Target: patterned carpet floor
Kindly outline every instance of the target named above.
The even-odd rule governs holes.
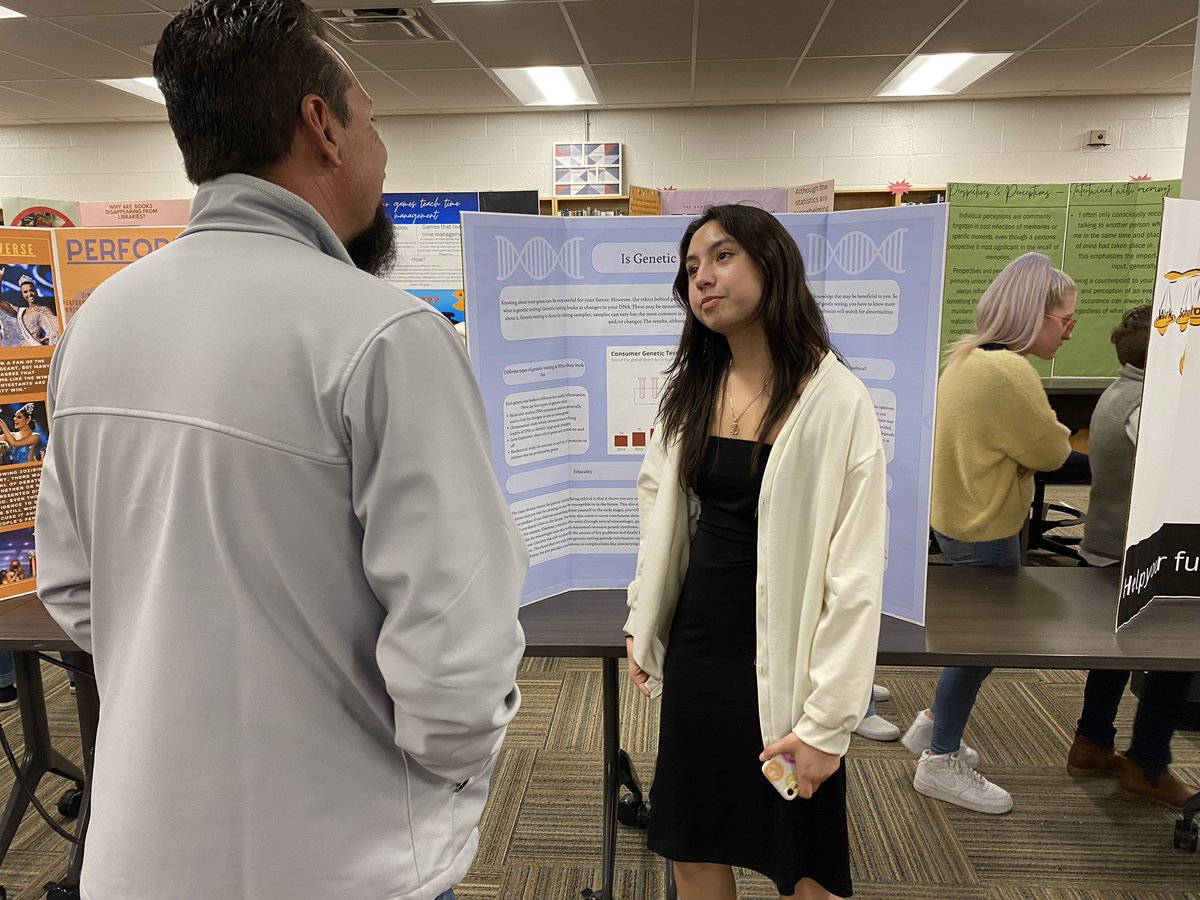
[[[847,762],[855,898],[879,900],[1200,900],[1200,856],[1172,848],[1173,813],[1120,798],[1112,779],[1072,779],[1063,766],[1079,710],[1085,673],[1070,671],[997,670],[985,684],[967,730],[966,741],[984,753],[986,774],[1012,793],[1016,808],[1006,816],[984,816],[917,795],[911,785],[915,761],[901,745],[876,743],[854,736]],[[601,777],[600,664],[592,660],[529,659],[522,666],[523,707],[512,726],[494,777],[476,864],[457,890],[460,900],[567,900],[600,883]],[[40,899],[44,883],[66,873],[66,844],[30,812],[0,872],[10,900]],[[615,900],[661,900],[665,893],[663,864],[645,849],[644,832],[620,828]],[[647,788],[653,774],[658,707],[622,684],[621,738]],[[932,698],[937,669],[881,667],[875,680],[890,687],[892,697],[878,712],[903,728]],[[63,752],[79,761],[78,727],[62,673],[43,665],[52,733]],[[1174,738],[1175,773],[1192,784],[1200,784],[1200,733],[1182,731]],[[739,876],[740,900],[776,900],[768,880],[743,871]],[[1135,699],[1127,693],[1118,720],[1118,743],[1128,740]],[[66,783],[50,777],[38,795],[60,822],[53,806]],[[20,725],[15,709],[0,716],[0,722],[20,755]],[[1030,564],[1062,564],[1061,559],[1035,554]],[[724,815],[737,816],[737,798],[729,797]],[[0,789],[7,792],[13,782],[3,766]]]

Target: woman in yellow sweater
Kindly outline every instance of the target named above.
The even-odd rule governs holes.
[[[1069,430],[1057,421],[1035,369],[1025,356],[1052,359],[1075,325],[1076,293],[1074,281],[1039,253],[1028,253],[1008,263],[983,294],[976,310],[976,332],[952,345],[939,385],[934,446],[931,523],[940,548],[954,565],[1013,567],[1021,565],[1021,535],[1034,493],[1033,472],[1057,470],[1070,455]],[[1010,795],[978,773],[980,755],[961,741],[978,689],[992,669],[981,667],[946,667],[940,676],[933,707],[917,714],[902,743],[920,757],[913,786],[921,794],[985,813],[1006,813],[1013,807]]]

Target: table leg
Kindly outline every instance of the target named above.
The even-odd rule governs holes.
[[[99,711],[99,702],[91,655],[79,652],[76,656],[76,667],[81,670],[76,677],[76,699],[79,718],[84,767],[86,778],[76,825],[77,844],[72,845],[66,882],[75,886],[79,885],[84,853],[84,846],[90,811],[90,799]]]
[[[36,653],[14,651],[15,681],[18,693],[25,750],[20,767],[20,779],[31,791],[35,791],[43,776],[50,772],[74,781],[81,786],[84,781],[84,773],[53,748],[50,739],[40,664]],[[19,784],[13,784],[0,824],[0,863],[4,859],[20,825],[23,816],[29,805],[29,799]]]
[[[603,804],[602,886],[599,892],[586,888],[582,893],[584,900],[614,900],[614,895],[618,793],[619,785],[618,770],[620,761],[619,730],[619,688],[617,659],[606,657],[602,660],[602,694],[604,770],[603,781]]]

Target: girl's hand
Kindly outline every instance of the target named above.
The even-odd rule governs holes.
[[[797,782],[798,796],[807,799],[811,798],[819,786],[839,769],[841,761],[839,756],[823,752],[805,743],[790,731],[785,737],[765,748],[759,758],[762,763],[780,753],[786,753],[794,757]]]
[[[631,680],[642,694],[648,698],[650,695],[650,690],[647,683],[650,675],[642,669],[635,661],[633,655],[633,637],[626,635],[626,646],[629,676]]]

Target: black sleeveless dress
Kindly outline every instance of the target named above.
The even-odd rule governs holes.
[[[752,441],[710,437],[696,490],[702,504],[697,531],[691,544],[689,565],[671,627],[664,666],[658,759],[652,790],[647,846],[654,852],[673,861],[718,863],[751,869],[769,877],[786,896],[801,878],[811,878],[838,897],[852,894],[846,814],[845,764],[808,799],[783,800],[762,774],[758,757],[763,748],[757,701],[755,598],[757,559],[757,501],[770,446],[765,447],[756,467],[752,467]]]

